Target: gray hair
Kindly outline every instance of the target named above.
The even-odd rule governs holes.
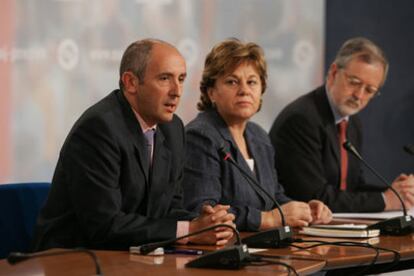
[[[366,38],[360,37],[356,37],[348,40],[342,45],[337,54],[333,63],[335,63],[339,69],[345,68],[350,61],[355,58],[360,60],[366,63],[371,64],[376,62],[380,62],[383,65],[384,73],[383,79],[381,85],[383,85],[386,79],[388,72],[389,64],[387,59],[382,49],[377,45],[373,42]]]

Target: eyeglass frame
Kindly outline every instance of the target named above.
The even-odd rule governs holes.
[[[364,95],[369,96],[367,97],[372,98],[377,97],[381,95],[380,90],[380,88],[376,88],[375,86],[369,85],[365,83],[359,78],[357,76],[353,76],[348,73],[344,68],[339,69],[342,71],[345,78],[346,84],[349,87],[360,90],[363,87],[365,87],[363,91],[364,91]],[[372,88],[376,91],[370,91],[366,88]]]

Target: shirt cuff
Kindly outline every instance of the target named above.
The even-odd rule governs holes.
[[[180,237],[189,234],[189,221],[179,221],[178,220],[177,225],[176,237]],[[180,244],[187,244],[189,240],[189,238],[183,238],[185,239],[178,240],[177,243]]]
[[[381,195],[384,203],[383,212],[385,210],[386,204],[386,198],[384,192],[381,193]]]

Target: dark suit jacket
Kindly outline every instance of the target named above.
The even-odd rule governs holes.
[[[361,163],[348,153],[349,159],[347,182],[347,190],[342,192],[339,188],[340,184],[340,155],[338,137],[333,114],[330,107],[324,85],[315,90],[299,98],[287,106],[277,117],[270,131],[270,137],[276,152],[276,160],[278,176],[288,195],[296,200],[308,201],[312,199],[319,199],[329,206],[333,212],[357,212],[382,211],[385,205],[380,191],[373,191],[365,182],[362,172]],[[350,117],[347,133],[347,137],[360,151],[362,139],[361,127],[358,117],[355,115]]]
[[[176,237],[176,220],[188,218],[189,213],[182,208],[182,194],[181,185],[184,157],[184,129],[181,120],[175,116],[171,122],[158,125],[155,137],[154,155],[152,173],[149,177],[146,141],[139,124],[129,104],[121,91],[116,90],[86,111],[75,124],[69,134],[61,150],[59,159],[54,175],[51,188],[47,202],[38,219],[34,249],[39,250],[55,247],[81,247],[112,249],[126,249],[130,246],[150,242]]]
[[[236,225],[240,231],[257,231],[261,222],[261,211],[275,209],[274,203],[257,188],[252,188],[242,173],[228,161],[223,160],[220,148],[224,146],[226,150],[244,170],[259,182],[261,186],[281,204],[291,200],[284,195],[283,187],[278,184],[274,163],[273,148],[265,131],[256,124],[248,122],[244,135],[250,152],[255,161],[255,174],[251,171],[233,139],[225,122],[214,109],[197,114],[196,118],[186,126],[187,146],[187,156],[183,183],[185,204],[188,209],[199,212],[203,203],[232,205],[230,211],[236,215]]]

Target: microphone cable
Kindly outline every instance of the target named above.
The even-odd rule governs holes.
[[[163,247],[174,243],[179,240],[187,238],[193,236],[201,234],[205,232],[213,230],[220,227],[230,228],[236,236],[236,245],[242,245],[240,235],[238,230],[232,226],[225,224],[218,224],[208,227],[204,228],[200,230],[190,233],[186,235],[160,242],[150,243],[140,246],[139,250],[142,255],[146,255],[153,251],[157,248],[159,247]]]
[[[93,260],[95,267],[96,275],[103,275],[100,265],[99,259],[98,258],[94,252],[90,250],[82,248],[73,248],[75,249],[70,249],[58,250],[50,252],[45,252],[27,253],[15,252],[11,252],[7,258],[8,263],[12,265],[14,265],[20,262],[33,258],[52,256],[69,254],[78,253],[84,253],[89,255]]]
[[[235,161],[230,152],[227,151],[223,143],[219,150],[220,154],[225,162],[228,162],[235,167],[251,187],[255,191],[263,196],[263,194],[270,199],[273,204],[272,209],[275,205],[280,215],[282,227],[276,227],[261,231],[243,239],[243,242],[250,246],[254,247],[273,248],[278,248],[288,246],[291,242],[293,233],[291,228],[286,223],[284,215],[281,207],[277,200],[270,195],[268,191],[263,188],[256,179],[249,174]],[[271,210],[272,217],[274,220],[274,214],[273,209]]]
[[[375,255],[371,262],[359,272],[359,275],[362,275],[370,269],[375,265],[378,259],[380,251],[384,251],[393,253],[394,257],[390,265],[387,269],[395,266],[399,261],[401,257],[400,253],[395,250],[386,248],[374,246],[368,243],[364,243],[349,241],[342,241],[330,242],[318,240],[311,240],[295,239],[294,242],[302,242],[317,243],[312,245],[306,246],[300,246],[292,244],[290,246],[298,249],[305,250],[325,245],[341,246],[348,247],[362,247],[371,249],[375,251]]]
[[[220,148],[220,152],[222,156],[224,161],[228,161],[234,166],[235,166],[247,181],[249,184],[256,187],[272,201],[278,210],[280,214],[281,218],[281,223],[284,228],[286,225],[285,218],[280,205],[262,186],[258,184],[256,179],[255,179],[250,175],[245,172],[234,159],[228,151],[226,150],[224,145],[223,144]]]
[[[287,269],[288,275],[291,275],[292,272],[295,276],[299,276],[299,275],[293,266],[283,262],[271,260],[275,257],[274,256],[270,256],[257,254],[253,254],[250,256],[255,257],[256,257],[256,259],[252,258],[252,260],[250,260],[249,266],[258,266],[275,265],[279,265],[284,267]]]

